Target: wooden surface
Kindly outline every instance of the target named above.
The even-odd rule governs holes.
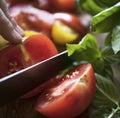
[[[41,115],[41,114],[36,111],[35,111],[34,107],[36,100],[36,98],[32,99],[34,98],[30,99],[24,100],[19,100],[19,99],[12,102],[6,105],[1,108],[0,109],[0,118],[47,118]],[[78,118],[89,118],[88,115],[88,114],[86,111],[85,113],[77,117]]]
[[[29,99],[25,100],[17,100],[8,104],[1,108],[0,109],[0,118],[43,118],[39,113],[35,111],[34,107],[35,101],[35,99]]]

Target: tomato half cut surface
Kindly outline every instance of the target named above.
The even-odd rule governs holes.
[[[36,104],[35,109],[44,115],[50,118],[72,118],[80,114],[81,113],[88,107],[92,100],[95,93],[95,78],[94,71],[91,65],[92,64],[83,64],[73,69],[69,72],[66,74],[56,82],[56,79],[54,79],[49,83],[49,87],[45,87],[48,88],[42,93],[38,99]]]
[[[13,44],[6,46],[0,50],[0,78],[1,78],[7,75],[11,74],[15,72],[23,69],[31,65],[32,65],[32,60],[29,58],[28,57],[26,61],[25,56],[22,50],[21,51],[21,46],[19,45],[11,45]]]

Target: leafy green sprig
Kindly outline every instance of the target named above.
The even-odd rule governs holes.
[[[97,90],[93,101],[93,108],[95,108],[95,110],[93,114],[93,118],[120,118],[120,93],[113,80],[114,76],[113,74],[112,65],[120,63],[120,2],[117,1],[119,0],[104,1],[102,0],[98,2],[97,0],[76,0],[77,5],[82,9],[86,10],[86,11],[91,13],[92,15],[95,14],[92,18],[91,23],[91,32],[98,33],[102,33],[107,32],[108,36],[104,38],[105,42],[103,46],[101,48],[99,45],[96,38],[91,34],[90,33],[88,34],[84,37],[83,38],[79,44],[67,44],[68,55],[69,55],[71,59],[80,63],[87,62],[91,63],[93,65],[96,75],[96,86]]]
[[[105,10],[105,9],[110,7],[114,5],[120,1],[118,0],[75,0],[77,9],[79,10],[77,11],[85,11],[90,14],[93,15],[97,14],[102,11]]]

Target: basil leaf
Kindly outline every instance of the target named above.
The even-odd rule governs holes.
[[[76,4],[78,11],[84,10],[85,11],[91,14],[92,15],[94,15],[98,13],[104,9],[102,8],[95,3],[94,0],[76,0]]]
[[[118,23],[119,25],[119,20],[115,20],[120,18],[120,2],[115,5],[107,9],[102,11],[96,15],[94,16],[93,17],[91,23],[91,29],[92,31],[97,33],[108,32],[112,30]]]
[[[114,5],[120,1],[118,0],[94,0],[95,3],[100,6],[106,8]]]
[[[112,47],[115,53],[118,53],[120,50],[120,25],[116,26],[113,30],[112,35]]]
[[[95,109],[93,114],[92,115],[93,118],[119,118],[120,114],[120,108],[118,107],[114,109],[110,110],[103,107],[100,107],[102,108],[97,110]]]
[[[87,34],[82,40],[79,44],[67,44],[68,56],[70,56],[70,58],[71,58],[75,61],[82,62],[80,63],[85,62],[91,63],[94,68],[95,72],[97,72],[104,75],[104,73],[111,78],[112,75],[110,74],[112,74],[110,66],[108,68],[108,65],[106,66],[102,57],[101,52],[98,47],[96,38],[92,35],[91,34]]]
[[[80,42],[79,44],[67,44],[68,54],[70,56],[73,54],[75,54],[73,53],[78,51],[79,53],[79,51],[82,52],[82,51],[87,49],[88,48],[94,49],[98,49],[98,45],[96,40],[94,36],[90,34],[87,34],[87,35],[83,37],[83,38]]]
[[[111,42],[112,36],[112,32],[109,32],[105,39],[105,46],[112,46]]]
[[[97,90],[92,104],[94,109],[94,114],[93,112],[92,117],[97,118],[113,118],[114,115],[114,118],[117,118],[120,114],[120,105],[119,107],[120,101],[120,94],[114,83],[110,80],[98,74],[96,74],[96,79],[97,83],[96,87],[97,85]]]
[[[117,106],[119,106],[120,100],[120,94],[118,90],[112,81],[100,75],[96,74],[96,78],[97,86],[96,84],[97,88],[97,91],[94,98],[93,105],[96,107],[100,107],[101,105],[105,107],[110,108]]]
[[[83,61],[81,60],[86,61],[92,62],[90,61],[92,61],[98,57],[100,56],[99,53],[99,51],[96,39],[95,38],[95,37],[90,34],[87,34],[81,41],[79,44],[67,44],[68,56],[71,56],[71,58],[78,61]]]
[[[119,52],[115,54],[111,46],[106,46],[101,50],[102,56],[102,57],[104,60],[106,64],[106,65],[115,64],[119,63],[120,61],[120,52]]]

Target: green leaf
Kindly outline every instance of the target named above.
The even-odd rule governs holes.
[[[100,6],[104,8],[107,8],[114,5],[120,1],[118,0],[94,0],[95,3]]]
[[[91,29],[92,31],[97,33],[108,32],[112,30],[120,21],[115,19],[119,19],[120,17],[120,2],[115,5],[107,9],[102,11],[96,15],[94,16],[93,17],[91,23]]]
[[[91,14],[92,15],[94,15],[98,13],[104,9],[102,8],[93,1],[95,0],[76,0],[76,4],[78,11],[84,10],[85,11]]]
[[[119,118],[120,114],[120,107],[118,107],[114,109],[110,110],[103,107],[100,109],[95,110],[97,109],[95,109],[93,114],[92,115],[93,118]]]
[[[116,26],[113,30],[112,35],[112,47],[115,53],[118,53],[120,50],[120,25]]]
[[[97,118],[118,118],[116,117],[120,115],[120,105],[119,107],[120,101],[120,94],[114,83],[110,80],[109,79],[98,74],[96,74],[96,86],[97,88],[95,96],[92,104],[94,109],[94,114],[93,112],[92,117]]]
[[[102,50],[101,49],[102,57],[107,65],[116,64],[120,62],[120,52],[119,52],[115,54],[111,46],[105,46]]]
[[[111,46],[112,45],[111,42],[112,36],[112,32],[109,32],[105,39],[105,46]]]
[[[98,48],[97,42],[94,36],[90,34],[88,34],[84,37],[83,38],[82,40],[81,40],[79,44],[67,44],[68,55],[70,56],[74,54],[75,52],[79,52],[77,53],[84,51],[85,49],[86,51],[88,47],[89,48],[93,50],[97,50]],[[89,49],[88,51],[90,52]]]
[[[104,62],[104,57],[103,59],[101,51],[98,47],[96,39],[93,35],[89,34],[87,34],[82,40],[79,44],[67,44],[68,55],[75,61],[77,61],[83,63],[81,62],[86,62],[91,63],[94,68],[95,72],[99,73],[100,74],[104,75],[110,78],[113,77],[112,72],[110,65],[106,65],[109,64]]]
[[[120,94],[114,83],[110,80],[100,75],[96,74],[96,79],[97,83],[96,87],[97,85],[97,91],[94,99],[93,104],[95,107],[101,107],[101,105],[104,106],[104,107],[110,109],[108,108],[112,108],[116,106],[119,106],[120,100]]]
[[[101,55],[100,54],[96,39],[95,38],[93,35],[89,34],[87,34],[81,41],[79,44],[67,44],[68,56],[70,56],[73,60],[78,61],[86,61],[93,64],[93,65],[95,64],[97,60],[99,60]]]

